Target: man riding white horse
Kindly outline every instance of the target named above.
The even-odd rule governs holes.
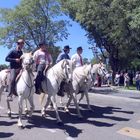
[[[8,100],[12,100],[12,95],[13,95],[17,96],[16,89],[15,91],[16,78],[20,71],[22,67],[22,63],[20,58],[22,55],[23,54],[22,49],[24,45],[24,41],[23,39],[19,39],[17,42],[17,45],[15,49],[11,51],[10,52],[6,57],[5,60],[8,62],[10,62],[10,74],[9,89],[9,93],[7,98]]]
[[[34,93],[39,94],[43,91],[42,90],[41,84],[44,79],[45,81],[44,71],[47,71],[49,69],[53,62],[51,55],[48,53],[47,49],[48,45],[44,42],[40,42],[39,45],[39,49],[36,51],[35,52],[33,56],[36,66],[37,71],[37,75],[35,81],[36,92]]]
[[[71,47],[70,49],[69,45],[66,45],[65,47],[64,45],[63,52],[61,52],[58,56],[56,60],[56,63],[60,62],[61,60],[66,59],[70,60],[70,58],[69,54]],[[63,91],[65,83],[63,80],[60,85],[60,88],[57,94],[59,95],[57,96],[64,96],[64,91]]]

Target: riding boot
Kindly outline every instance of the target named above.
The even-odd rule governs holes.
[[[60,88],[57,94],[59,96],[63,97],[64,95],[64,88],[65,82],[63,80],[60,85]]]

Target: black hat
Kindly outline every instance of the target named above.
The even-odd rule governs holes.
[[[63,50],[67,50],[72,49],[68,46],[70,45],[65,45],[67,46],[64,46]]]
[[[83,48],[81,46],[76,49],[78,50],[83,50]]]

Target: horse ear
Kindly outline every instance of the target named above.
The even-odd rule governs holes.
[[[31,55],[33,55],[33,52],[31,51],[28,53]]]
[[[24,52],[20,58],[21,59],[25,58],[24,57]]]

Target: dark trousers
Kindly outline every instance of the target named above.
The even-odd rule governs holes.
[[[16,81],[15,81],[18,74],[19,74],[20,70],[21,69],[12,69],[10,70],[10,74],[9,87],[9,95],[8,96],[12,95],[12,94],[16,95]]]
[[[35,84],[36,90],[42,89],[41,84],[41,83],[45,78],[44,73],[43,75],[44,68],[45,70],[45,65],[44,64],[41,64],[37,65],[37,75],[35,80]]]

